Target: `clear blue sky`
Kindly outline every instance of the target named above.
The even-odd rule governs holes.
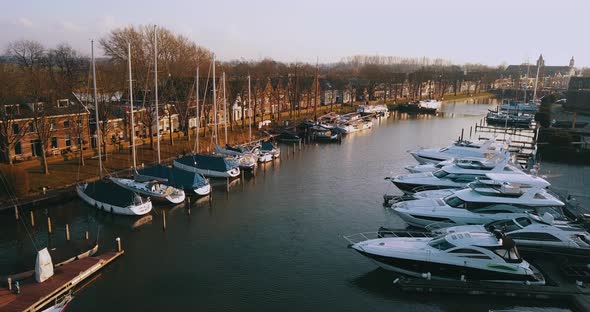
[[[223,60],[242,58],[250,60],[268,57],[283,61],[304,61],[315,62],[317,56],[321,62],[339,61],[342,57],[356,54],[441,57],[457,63],[471,62],[492,65],[521,63],[527,60],[534,62],[540,53],[544,55],[547,65],[567,65],[571,56],[575,56],[577,66],[590,66],[590,49],[588,17],[590,10],[589,0],[431,0],[408,0],[404,1],[386,0],[233,0],[188,1],[178,0],[104,0],[98,1],[76,0],[2,0],[0,15],[0,49],[4,50],[8,42],[19,39],[35,39],[50,47],[64,41],[89,54],[89,39],[103,37],[111,29],[128,25],[158,24],[184,35],[213,51]]]

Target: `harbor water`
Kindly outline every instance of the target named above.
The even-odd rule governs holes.
[[[558,302],[502,298],[402,293],[393,283],[395,275],[385,271],[347,247],[343,235],[377,230],[379,226],[404,227],[404,223],[390,210],[382,206],[383,193],[396,193],[395,187],[383,177],[405,173],[403,166],[416,163],[407,151],[421,147],[443,146],[458,138],[463,128],[465,138],[469,138],[469,128],[479,122],[496,103],[486,98],[443,103],[439,115],[421,115],[393,114],[388,119],[374,120],[374,129],[347,135],[340,144],[313,144],[304,146],[293,154],[293,146],[282,145],[282,158],[258,167],[256,176],[233,182],[227,194],[224,181],[214,185],[213,199],[192,199],[190,210],[183,206],[156,208],[149,217],[137,218],[117,216],[98,211],[77,199],[35,211],[36,227],[26,229],[7,216],[0,218],[0,266],[15,269],[24,257],[33,257],[34,249],[28,235],[35,237],[36,246],[57,245],[63,240],[65,224],[69,224],[74,238],[81,238],[88,229],[93,239],[98,233],[102,248],[112,249],[116,237],[121,237],[125,255],[105,269],[77,294],[67,311],[171,311],[175,310],[214,311],[486,311],[492,309],[525,309],[529,311],[569,311]],[[54,229],[52,236],[47,236],[47,213],[51,216]],[[166,210],[166,230],[163,229],[163,210]]]

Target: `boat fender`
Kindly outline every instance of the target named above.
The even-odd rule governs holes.
[[[464,274],[462,274],[461,277],[461,279],[460,279],[462,282],[466,282],[466,279]]]
[[[429,272],[425,273],[421,273],[423,274],[421,276],[426,279],[429,280],[431,280],[431,273]]]
[[[399,276],[398,278],[396,278],[393,282],[393,284],[397,284],[400,280]]]

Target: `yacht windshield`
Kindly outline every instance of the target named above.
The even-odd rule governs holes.
[[[515,247],[513,248],[508,249],[502,248],[493,250],[496,254],[503,258],[506,262],[515,263],[520,263],[522,260],[518,252]]]
[[[454,195],[449,195],[443,199],[447,205],[457,208],[465,208],[465,202],[456,196]]]
[[[434,176],[438,178],[442,178],[448,175],[449,173],[441,169],[442,170],[438,170],[433,173]]]
[[[451,248],[455,247],[455,246],[447,241],[445,237],[440,237],[429,242],[428,244],[432,247],[443,251]]]
[[[501,221],[497,221],[486,224],[485,227],[487,231],[492,232],[495,230],[500,230],[504,232],[510,232],[518,230],[520,230],[522,227],[517,224],[512,220],[499,220]]]

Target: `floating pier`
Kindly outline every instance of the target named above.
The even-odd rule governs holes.
[[[48,305],[53,304],[55,300],[69,291],[124,254],[123,250],[119,248],[119,251],[107,252],[99,256],[86,258],[77,260],[59,267],[54,268],[54,275],[50,278],[42,283],[38,283],[32,279],[25,280],[20,285],[20,294],[15,294],[14,286],[12,290],[5,288],[0,288],[0,310],[5,312],[20,311],[39,311]]]

